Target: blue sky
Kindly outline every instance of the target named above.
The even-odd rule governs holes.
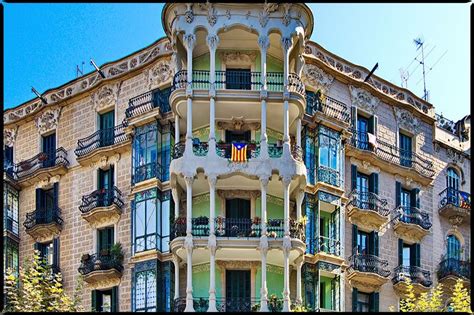
[[[325,4],[311,3],[310,7],[314,15],[315,25],[311,39],[317,42],[330,51],[353,63],[370,69],[378,62],[377,75],[396,84],[401,85],[399,69],[407,67],[418,54],[412,40],[422,35],[426,44],[426,53],[433,49],[426,59],[427,70],[447,51],[444,56],[427,75],[427,87],[430,92],[430,102],[436,106],[436,111],[453,120],[459,119],[470,112],[470,39],[469,4]],[[84,73],[93,71],[88,60],[92,57],[98,65],[118,59],[150,44],[164,35],[161,23],[161,10],[164,4],[4,4],[4,108],[14,107],[34,97],[31,85],[41,92],[60,85],[76,77],[76,66],[84,62]],[[423,93],[423,84],[421,80],[421,65],[417,69],[414,61],[408,69],[414,71],[408,81],[408,88],[420,97]]]

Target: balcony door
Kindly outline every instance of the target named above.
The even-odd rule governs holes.
[[[47,136],[43,136],[42,139],[42,152],[46,155],[44,158],[43,163],[43,167],[49,167],[54,166],[55,162],[56,154],[56,134],[54,133]]]
[[[364,209],[368,209],[369,196],[369,176],[358,172],[357,175],[357,188],[359,204],[359,208]]]
[[[250,270],[226,270],[226,312],[250,312],[251,308],[251,297]]]
[[[227,143],[238,142],[242,142],[246,143],[250,142],[251,137],[251,133],[249,129],[249,131],[244,131],[238,132],[240,131],[234,131],[226,130],[225,138]]]
[[[102,114],[99,115],[99,138],[100,146],[108,146],[113,144],[114,142],[114,111],[111,111],[106,113]]]
[[[97,241],[97,245],[98,253],[100,254],[103,250],[105,251],[110,249],[114,243],[114,228],[112,227],[107,227],[97,231],[98,233]]]
[[[51,222],[55,206],[54,193],[54,188],[46,190],[41,189],[37,189],[37,194],[36,198],[37,198],[36,220],[37,224],[46,224]]]
[[[400,146],[400,163],[402,166],[411,167],[412,165],[412,138],[401,133],[399,134]]]
[[[401,189],[401,193],[400,198],[401,204],[400,204],[403,208],[405,215],[409,216],[411,213],[411,193],[410,191],[405,189]],[[408,217],[407,220],[409,220]]]
[[[98,169],[98,194],[97,205],[98,207],[105,206],[110,206],[113,197],[114,175],[114,168],[111,164],[110,169],[106,170]]]
[[[357,147],[364,150],[368,150],[369,149],[368,136],[367,134],[369,130],[369,120],[366,118],[358,115],[357,120],[357,141],[358,145]]]
[[[251,231],[251,226],[252,224],[250,216],[250,200],[244,199],[237,198],[233,199],[226,199],[226,213],[225,226],[226,236],[236,237],[239,236],[248,236]]]
[[[251,89],[251,70],[249,69],[235,68],[231,69],[227,68],[226,73],[226,89],[252,90]]]
[[[456,236],[452,235],[449,235],[447,239],[447,256],[448,260],[450,258],[456,260],[461,260],[461,245],[459,240]]]

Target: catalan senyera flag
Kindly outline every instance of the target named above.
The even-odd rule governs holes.
[[[232,143],[231,152],[231,161],[234,162],[243,162],[247,161],[247,144],[243,143]]]
[[[460,207],[466,209],[470,209],[471,207],[471,205],[470,194],[469,194],[465,192],[461,192],[461,191],[459,192],[460,198]]]

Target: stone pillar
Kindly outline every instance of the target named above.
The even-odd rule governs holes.
[[[268,95],[267,86],[266,56],[269,46],[269,38],[266,36],[259,36],[258,43],[260,48],[261,56],[261,79],[262,89],[260,94],[261,104],[261,124],[260,147],[260,155],[264,158],[268,158],[267,129],[266,131],[267,121],[267,117],[266,113],[267,109],[267,99]]]
[[[283,51],[283,60],[284,70],[283,77],[284,81],[283,94],[283,99],[284,103],[283,110],[283,129],[284,155],[291,154],[290,150],[289,139],[290,141],[289,134],[289,106],[288,102],[289,98],[288,84],[289,66],[289,59],[290,49],[292,45],[292,38],[283,37],[281,40]]]
[[[260,178],[261,188],[261,236],[260,240],[259,247],[261,254],[261,285],[260,294],[261,298],[260,309],[261,312],[269,312],[268,305],[268,293],[266,275],[267,270],[266,269],[267,265],[266,261],[267,257],[268,247],[267,226],[267,191],[269,180],[269,178],[264,177]]]
[[[215,257],[217,246],[216,238],[215,233],[215,190],[216,186],[217,178],[216,176],[208,176],[208,180],[210,189],[210,215],[209,220],[210,226],[208,246],[210,250],[210,275],[209,298],[209,303],[208,312],[217,312],[216,303],[215,277]]]
[[[175,219],[179,217],[179,208],[180,210],[179,203],[179,194],[177,186],[176,187],[172,187],[172,189],[171,190],[174,203],[174,212]]]
[[[175,281],[174,299],[175,300],[179,298],[179,273],[180,269],[179,266],[179,262],[180,258],[175,255],[173,257],[173,261],[175,269],[175,278],[174,283]]]
[[[296,269],[297,273],[296,278],[297,276],[296,283],[296,303],[300,304],[301,306],[302,302],[302,286],[301,271],[303,263],[303,256],[301,256],[297,258],[296,265]]]
[[[300,149],[301,147],[301,129],[302,127],[301,118],[297,118],[296,123],[296,134],[296,144]]]
[[[179,121],[179,116],[176,112],[175,117],[175,144],[177,144],[179,142],[180,138]]]
[[[192,52],[195,44],[196,38],[194,34],[186,34],[183,38],[185,47],[187,51],[187,86],[186,90],[187,104],[187,124],[186,139],[185,154],[188,155],[192,154],[192,96],[193,92],[192,87]]]
[[[187,197],[186,203],[187,205],[187,214],[186,235],[184,243],[184,246],[187,252],[187,274],[186,297],[186,303],[185,312],[194,312],[193,304],[193,300],[192,277],[192,256],[193,248],[192,225],[192,185],[194,180],[194,176],[185,176],[184,178],[186,183]]]
[[[302,204],[304,197],[304,190],[302,189],[298,189],[296,196],[296,214],[298,222],[301,219],[302,215]]]
[[[216,95],[215,88],[216,90],[215,83],[215,55],[216,51],[219,41],[218,35],[207,35],[207,43],[209,48],[210,58],[210,77],[209,75],[210,85],[209,95],[210,99],[210,122],[209,145],[209,152],[212,152],[212,154],[215,154],[216,147],[215,128],[215,93]]]
[[[291,248],[291,241],[289,227],[289,208],[290,204],[289,195],[289,191],[291,180],[291,176],[283,176],[282,180],[284,191],[283,190],[284,200],[284,230],[283,247],[282,245],[284,260],[284,279],[283,302],[283,311],[290,312],[290,293],[289,280],[290,276],[289,261],[289,255]]]

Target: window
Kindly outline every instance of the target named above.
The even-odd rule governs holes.
[[[8,237],[4,237],[4,266],[5,270],[8,268],[12,268],[17,273],[18,273],[19,263],[19,245]]]
[[[458,260],[462,259],[461,258],[461,244],[459,240],[456,236],[450,234],[447,238],[447,259],[452,258]]]
[[[54,238],[53,241],[44,243],[35,243],[34,248],[34,249],[39,251],[40,253],[40,257],[45,260],[46,264],[52,267],[53,272],[59,272],[59,238]]]
[[[407,267],[411,266],[415,266],[420,267],[421,265],[420,257],[421,255],[421,248],[420,244],[416,243],[412,244],[408,244],[404,243],[402,239],[399,239],[399,265]]]
[[[56,181],[51,189],[44,189],[36,188],[36,207],[35,211],[36,217],[36,224],[45,224],[50,223],[56,220],[58,216],[59,209],[58,208],[58,203],[59,185]]]
[[[18,192],[5,182],[4,183],[4,229],[12,233],[17,236],[19,235],[19,227],[18,223],[19,217],[19,211],[18,213],[19,207],[19,196]]]
[[[357,312],[369,312],[370,300],[370,294],[366,293],[359,292],[357,298],[357,306],[358,304]]]
[[[379,256],[379,248],[378,233],[374,231],[370,232],[370,233],[359,230],[357,226],[353,224],[353,244],[352,242],[353,250],[353,254],[366,255],[372,255]],[[357,262],[365,269],[365,262],[361,259]]]
[[[250,90],[251,88],[251,73],[250,69],[243,69],[239,68],[231,69],[227,68],[226,73],[226,89],[231,89]]]
[[[97,206],[100,207],[109,206],[112,204],[114,195],[114,168],[112,164],[107,170],[99,169],[98,172],[98,193]]]
[[[56,153],[56,135],[57,134],[53,133],[45,137],[44,135],[42,138],[42,151],[45,155],[45,156],[41,158],[43,162],[43,167],[51,167],[55,165]]]
[[[107,290],[95,290],[91,291],[92,297],[92,310],[98,312],[119,312],[118,303],[118,287],[114,287]]]
[[[353,306],[353,312],[379,312],[379,292],[368,293],[360,292],[355,288],[353,288],[352,296]]]
[[[315,165],[317,158],[317,152],[315,143],[316,139],[315,140],[316,134],[315,129],[312,129],[304,125],[303,129],[302,142],[304,155],[305,163],[307,170],[308,182],[311,184],[315,184],[315,169],[316,169]]]
[[[446,181],[447,188],[451,188],[451,189],[456,191],[459,190],[459,176],[457,172],[452,168],[448,168],[447,172],[447,176]]]
[[[4,171],[11,176],[13,172],[13,165],[14,167],[13,158],[13,147],[7,146],[5,146],[4,149]]]
[[[110,249],[114,243],[114,228],[112,227],[108,227],[101,229],[97,230],[98,235],[97,240],[97,249],[100,254],[102,250],[106,251]]]
[[[365,232],[361,231],[358,231],[357,238],[357,245],[358,253],[364,255],[369,254],[369,234]]]
[[[403,258],[402,265],[405,266],[410,266],[411,264],[410,258],[411,256],[410,251],[411,253],[411,247],[409,245],[405,244],[403,244]]]
[[[106,146],[113,145],[114,143],[114,117],[115,113],[113,110],[106,113],[102,114],[99,115],[99,135],[100,145],[101,147]]]
[[[153,249],[157,249],[163,252],[169,251],[170,219],[173,204],[170,200],[171,195],[170,190],[162,193],[156,189],[152,189],[135,194],[133,223],[134,225],[134,253]]]
[[[141,262],[136,264],[132,272],[132,281],[135,283],[132,286],[132,310],[135,312],[155,312],[159,311],[164,312],[171,312],[171,303],[174,285],[174,268],[171,262],[162,262],[155,260]]]
[[[340,134],[337,132],[320,125],[318,135],[319,157],[318,177],[318,181],[322,181],[334,186],[339,186],[341,183],[341,179],[339,167],[340,145]]]
[[[412,165],[412,141],[411,137],[408,136],[403,134],[404,133],[399,133],[400,145],[400,163],[402,166],[411,167]]]
[[[368,137],[367,133],[369,132],[368,128],[369,124],[369,120],[366,118],[358,115],[357,120],[357,141],[358,145],[357,147],[364,150],[368,150],[369,148]]]

